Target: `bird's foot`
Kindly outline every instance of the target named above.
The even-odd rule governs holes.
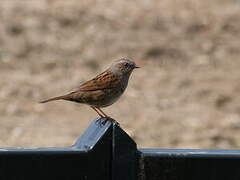
[[[115,125],[119,126],[120,124],[115,120],[110,117],[100,117],[96,122],[102,125],[103,125],[107,124],[105,123],[109,121],[114,125]]]
[[[106,117],[100,117],[96,120],[96,124],[97,123],[101,125],[105,125],[106,121],[107,122],[105,118]]]
[[[107,121],[109,121],[114,125],[120,126],[120,124],[114,119],[110,117],[105,117]]]

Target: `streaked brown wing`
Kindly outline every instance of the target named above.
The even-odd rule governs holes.
[[[94,78],[80,85],[81,86],[77,88],[70,92],[72,93],[80,91],[93,91],[106,89],[110,89],[115,87],[119,84],[120,80],[119,78],[118,78],[112,73],[108,71],[105,71]]]

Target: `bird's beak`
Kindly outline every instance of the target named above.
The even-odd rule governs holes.
[[[135,68],[141,68],[139,66],[135,66]]]

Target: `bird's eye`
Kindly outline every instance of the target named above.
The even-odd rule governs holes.
[[[130,65],[127,63],[125,63],[124,66],[127,67]]]

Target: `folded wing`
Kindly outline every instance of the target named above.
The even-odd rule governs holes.
[[[108,89],[114,88],[118,86],[120,82],[120,79],[118,78],[112,73],[108,71],[105,71],[94,78],[82,84],[77,88],[73,89],[74,90],[69,93],[74,93],[80,91],[92,91]]]

